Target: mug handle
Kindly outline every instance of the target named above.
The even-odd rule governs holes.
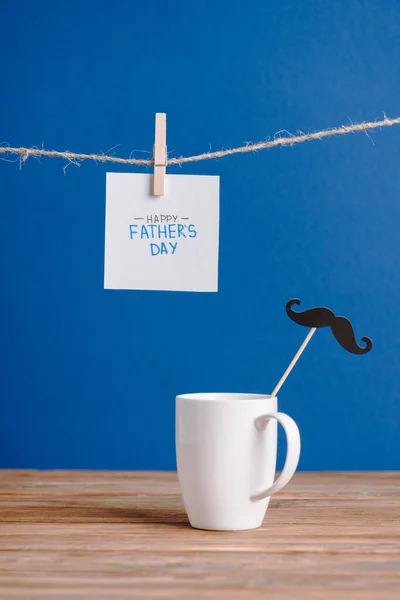
[[[271,419],[274,419],[281,424],[285,432],[287,440],[287,453],[284,467],[278,479],[266,490],[252,497],[252,501],[262,500],[283,489],[292,478],[296,470],[299,461],[301,444],[299,430],[294,420],[286,414],[278,412],[260,416],[255,421],[255,425],[258,430],[264,430]]]

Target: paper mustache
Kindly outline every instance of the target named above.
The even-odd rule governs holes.
[[[360,355],[368,353],[372,348],[372,342],[370,338],[366,337],[360,338],[366,344],[365,347],[358,345],[351,322],[346,317],[340,316],[336,316],[329,308],[323,307],[312,308],[301,312],[292,311],[292,305],[300,305],[300,299],[294,298],[287,303],[286,308],[287,315],[296,323],[307,327],[316,328],[330,327],[334,336],[340,345],[349,352]]]

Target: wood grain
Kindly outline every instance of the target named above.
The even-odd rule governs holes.
[[[394,600],[400,598],[400,473],[298,473],[291,484],[272,501],[262,529],[244,532],[208,532],[190,529],[182,505],[175,473],[119,472],[76,472],[0,471],[0,598],[50,598],[63,599],[90,598],[209,599],[328,600]]]

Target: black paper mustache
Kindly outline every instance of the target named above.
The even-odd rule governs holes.
[[[336,316],[329,308],[323,307],[317,307],[301,312],[292,311],[293,304],[300,305],[300,300],[296,298],[289,301],[286,306],[287,315],[296,323],[304,326],[317,328],[330,327],[334,336],[340,345],[349,352],[356,354],[365,354],[372,349],[372,342],[370,338],[366,337],[361,338],[366,345],[365,347],[359,346],[357,343],[351,322],[346,318],[342,316]]]

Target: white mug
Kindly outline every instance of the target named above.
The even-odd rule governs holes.
[[[271,496],[283,488],[295,474],[300,454],[300,437],[298,427],[290,416],[277,412],[277,397],[259,394],[219,393],[180,394],[176,399],[176,447],[178,475],[183,500],[190,523],[194,528],[212,530],[241,530],[257,528],[262,524]],[[287,437],[287,455],[282,473],[274,484],[277,448],[277,422],[283,426]]]

